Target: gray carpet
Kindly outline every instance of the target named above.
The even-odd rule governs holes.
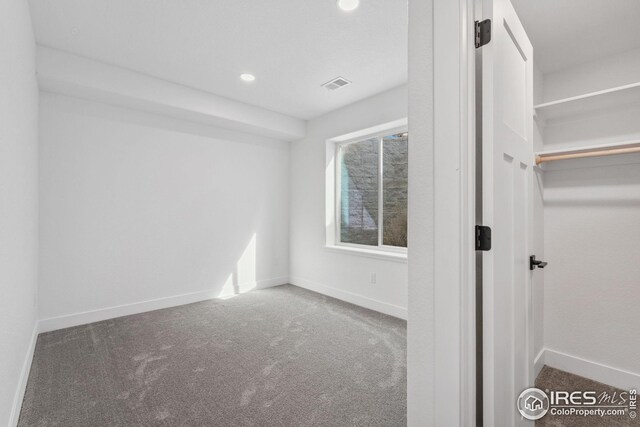
[[[226,300],[213,300],[109,320],[39,335],[18,426],[401,426],[406,425],[406,322],[289,285],[269,289],[255,291]]]
[[[615,392],[618,397],[624,391],[589,379],[546,366],[544,366],[536,380],[536,387],[542,390],[577,391],[596,391],[598,397],[602,392],[606,392],[613,397]],[[640,418],[631,419],[627,414],[623,416],[618,415],[599,417],[601,416],[555,415],[547,413],[543,418],[535,422],[535,427],[615,427],[640,426]]]

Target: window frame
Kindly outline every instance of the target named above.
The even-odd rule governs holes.
[[[384,213],[383,209],[384,201],[383,174],[384,170],[383,147],[385,137],[400,133],[408,133],[408,128],[406,121],[401,125],[393,127],[388,127],[369,132],[365,131],[357,132],[357,136],[350,137],[346,139],[337,138],[332,141],[334,145],[334,151],[333,156],[335,165],[333,169],[334,179],[334,199],[333,203],[334,213],[334,229],[333,244],[326,245],[338,248],[347,248],[369,252],[385,253],[397,255],[405,255],[409,252],[406,247],[392,246],[383,244],[384,232]],[[345,242],[341,242],[341,224],[342,220],[341,209],[341,178],[342,148],[347,145],[368,140],[378,138],[378,242],[377,246]]]

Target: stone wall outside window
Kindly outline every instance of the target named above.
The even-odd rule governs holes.
[[[377,137],[367,140],[349,144],[342,147],[340,171],[341,175],[341,223],[340,236],[341,242],[378,246],[379,208],[378,198],[379,170],[379,141]],[[408,138],[406,133],[384,137],[383,142],[383,245],[406,247],[408,164]]]

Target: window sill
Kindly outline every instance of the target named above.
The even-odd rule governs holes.
[[[347,254],[395,262],[403,263],[407,263],[407,254],[405,253],[392,252],[388,251],[349,247],[345,246],[329,245],[325,245],[324,248],[328,251],[338,253]]]

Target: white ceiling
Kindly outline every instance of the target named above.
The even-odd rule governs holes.
[[[511,0],[534,47],[534,60],[537,67],[545,73],[555,71],[610,55],[640,47],[640,0]]]
[[[30,0],[37,43],[136,71],[299,118],[308,119],[407,82],[407,0],[363,0],[356,11],[347,13],[338,9],[335,0]],[[337,91],[329,91],[319,85],[337,76],[342,76],[354,83]],[[246,72],[255,74],[257,80],[249,85],[237,77]]]

